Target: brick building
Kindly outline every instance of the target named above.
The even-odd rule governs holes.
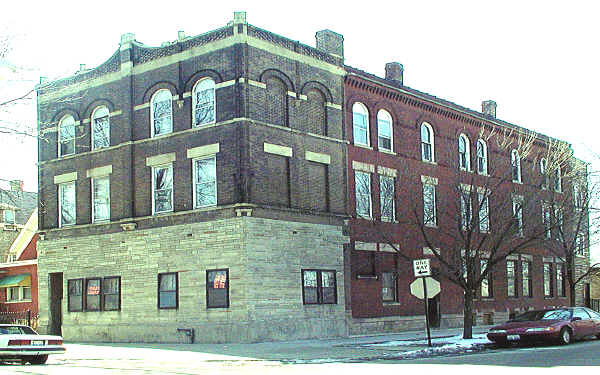
[[[88,71],[83,65],[74,76],[38,85],[40,131],[45,137],[39,144],[39,266],[40,328],[76,340],[111,341],[178,341],[193,328],[197,342],[239,342],[346,335],[423,327],[422,303],[408,294],[411,264],[389,245],[402,242],[411,259],[430,255],[417,231],[398,222],[412,204],[422,203],[425,184],[440,198],[456,196],[447,183],[462,167],[454,164],[458,129],[463,131],[460,162],[477,165],[477,127],[523,129],[496,119],[494,102],[488,102],[484,115],[403,86],[401,64],[388,64],[386,79],[343,65],[343,36],[328,30],[316,32],[316,49],[247,24],[244,13],[236,13],[229,25],[193,38],[180,32],[176,40],[155,48],[143,45],[131,34],[123,34],[118,51],[103,64]],[[526,283],[533,296],[506,298],[506,263],[490,279],[487,294],[476,298],[477,317],[498,320],[519,309],[566,304],[564,291],[543,297],[540,285],[556,285],[557,260],[540,247],[510,257],[513,272],[524,276],[523,263],[532,269]],[[432,303],[431,314],[436,324],[458,326],[462,313],[462,290],[439,277],[443,291]],[[512,159],[490,145],[488,162],[510,168]],[[523,180],[530,178],[533,160],[523,160]],[[534,147],[542,151],[548,138],[539,134]],[[375,222],[386,228],[387,238],[371,230]],[[526,288],[520,277],[513,278],[513,290]],[[524,182],[521,195],[540,190]],[[433,205],[439,211],[449,211],[449,206]],[[367,182],[361,190],[354,187],[357,181]],[[545,263],[553,271],[544,276]],[[468,174],[482,180],[484,174]],[[381,203],[392,203],[386,210]]]
[[[349,141],[348,158],[351,253],[350,297],[347,301],[354,319],[349,320],[349,333],[360,334],[388,330],[415,329],[423,326],[423,302],[410,294],[409,285],[414,279],[411,259],[431,258],[435,278],[441,282],[441,293],[429,301],[429,317],[434,326],[461,326],[463,319],[463,290],[443,274],[452,268],[441,264],[441,258],[453,265],[460,266],[450,255],[464,253],[467,246],[498,243],[497,253],[512,251],[510,255],[494,266],[474,297],[474,317],[476,322],[494,323],[506,320],[511,313],[537,308],[569,305],[569,291],[565,282],[567,258],[553,252],[559,234],[558,215],[550,215],[545,206],[551,202],[558,208],[573,211],[573,178],[568,178],[570,159],[566,156],[556,168],[558,175],[549,176],[549,159],[553,158],[550,148],[563,150],[570,156],[570,145],[524,129],[496,118],[496,102],[484,100],[481,112],[474,111],[403,85],[403,66],[396,62],[386,66],[386,77],[382,78],[348,66],[345,81],[345,129]],[[533,239],[521,245],[502,239],[503,232],[515,217],[519,219],[520,237]],[[589,266],[589,246],[583,246],[574,258],[576,278]],[[491,254],[478,248],[474,277],[484,268]],[[584,304],[584,282],[578,285],[577,303]],[[529,138],[527,155],[518,155],[519,144]],[[583,243],[589,243],[584,225],[581,230]],[[440,256],[434,256],[432,246]]]
[[[0,314],[4,313],[8,317],[16,319],[25,318],[28,313],[32,319],[37,316],[38,310],[37,254],[36,250],[37,234],[37,193],[23,191],[23,183],[19,180],[14,180],[9,183],[9,189],[0,189]],[[35,318],[32,323],[36,323]]]
[[[181,340],[181,332],[195,331],[195,342],[252,341],[345,335],[343,244],[349,241],[342,231],[346,212],[345,144],[342,123],[343,68],[340,36],[328,30],[318,32],[316,49],[246,24],[245,13],[236,13],[232,24],[192,38],[180,32],[176,41],[152,48],[137,42],[132,34],[123,35],[119,49],[102,66],[38,86],[40,128],[45,140],[39,142],[40,228],[39,254],[40,329],[62,334],[71,340],[172,342]]]

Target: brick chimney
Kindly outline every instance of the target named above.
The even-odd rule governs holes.
[[[497,105],[495,101],[489,100],[487,100],[482,102],[482,112],[484,115],[496,118],[496,111]]]
[[[21,180],[11,180],[9,183],[11,192],[12,191],[23,191],[23,181]]]
[[[343,58],[344,53],[343,50],[343,36],[330,30],[322,30],[315,33],[316,42],[316,48],[321,51],[328,53],[337,57]]]
[[[404,70],[403,65],[397,62],[390,62],[385,65],[385,79],[391,81],[400,85],[403,85],[403,72]]]

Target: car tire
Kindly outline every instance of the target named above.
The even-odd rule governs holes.
[[[32,357],[27,361],[33,365],[40,365],[45,364],[48,358],[48,355],[38,355]]]
[[[568,345],[571,342],[572,336],[571,330],[565,327],[561,329],[559,338],[560,344],[564,345]]]

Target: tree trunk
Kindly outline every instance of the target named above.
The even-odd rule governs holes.
[[[570,305],[571,307],[576,306],[576,297],[575,290],[576,284],[572,283],[569,283],[569,291]]]
[[[473,290],[467,288],[464,292],[464,322],[463,339],[472,339],[473,315]]]

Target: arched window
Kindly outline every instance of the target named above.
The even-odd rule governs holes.
[[[391,115],[385,110],[379,110],[377,114],[378,141],[378,149],[393,152],[393,123]]]
[[[484,140],[480,139],[477,142],[477,170],[478,174],[487,175],[488,173],[488,159],[487,146]]]
[[[91,116],[92,128],[91,140],[92,146],[92,150],[100,149],[101,148],[110,146],[110,130],[109,111],[106,106],[101,106],[94,109]]]
[[[282,126],[288,126],[287,117],[288,99],[286,84],[280,79],[274,76],[271,76],[265,79],[266,89],[265,93],[266,97],[265,110],[266,120],[268,123]]]
[[[459,166],[460,169],[470,171],[470,143],[468,137],[464,134],[460,134],[458,141]]]
[[[304,116],[306,123],[305,128],[308,132],[321,135],[327,135],[326,107],[325,106],[326,102],[325,97],[322,92],[316,89],[312,89],[307,92],[306,111]]]
[[[540,173],[542,178],[542,182],[541,185],[542,189],[547,189],[549,184],[549,177],[547,173],[547,160],[543,157],[540,161]]]
[[[430,124],[424,122],[421,126],[421,142],[422,160],[429,162],[434,162],[434,133],[432,128]]]
[[[192,90],[193,120],[193,126],[199,126],[216,122],[215,121],[215,82],[208,77],[197,82]]]
[[[353,114],[353,135],[354,143],[357,144],[369,146],[369,134],[368,111],[366,107],[360,102],[355,102],[352,108]]]
[[[59,130],[58,135],[59,139],[58,154],[59,157],[74,154],[75,152],[75,119],[70,115],[66,115],[60,120],[59,125]]]
[[[172,132],[172,93],[167,89],[161,89],[154,94],[151,100],[151,114],[152,136],[160,135],[170,133]]]
[[[522,182],[521,177],[521,173],[520,158],[519,154],[517,150],[512,150],[511,155],[512,178],[513,183],[514,182],[520,183]]]
[[[554,172],[554,190],[559,193],[562,192],[561,174],[561,170],[559,165],[558,164]]]

